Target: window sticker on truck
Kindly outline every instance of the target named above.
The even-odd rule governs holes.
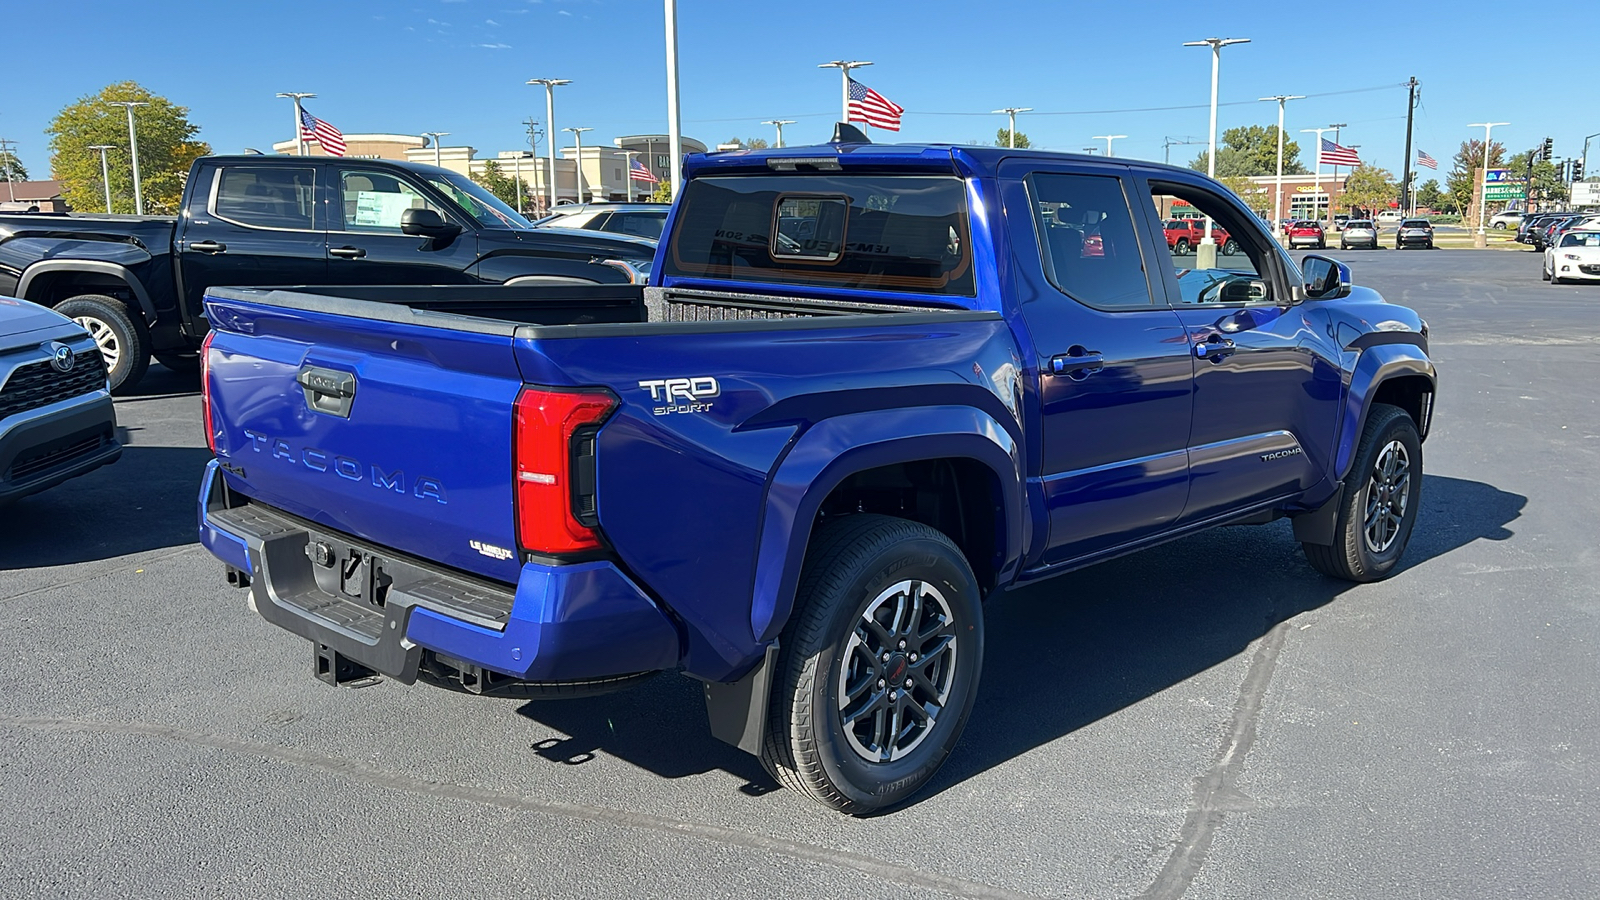
[[[647,380],[638,382],[639,387],[649,390],[652,401],[666,404],[652,407],[653,415],[660,416],[682,413],[695,413],[708,412],[713,405],[705,401],[720,395],[720,386],[714,377],[699,377]]]

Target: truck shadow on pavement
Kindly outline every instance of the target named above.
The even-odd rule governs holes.
[[[1324,577],[1308,567],[1286,521],[1266,526],[1217,529],[992,598],[986,612],[988,629],[982,686],[962,741],[934,781],[911,802],[918,803],[989,769],[1118,712],[1240,654],[1278,624],[1363,587]],[[518,709],[521,714],[569,737],[543,740],[531,748],[542,759],[577,766],[604,752],[666,779],[723,770],[747,781],[741,790],[755,796],[777,788],[756,759],[710,737],[698,683],[686,678],[659,678],[633,690],[589,700],[529,702]],[[1528,498],[1473,481],[1427,474],[1424,482],[1422,514],[1403,563],[1408,570],[1479,540],[1506,541]]]

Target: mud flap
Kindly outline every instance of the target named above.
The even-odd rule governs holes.
[[[704,691],[710,730],[715,738],[759,757],[771,691],[771,682],[777,663],[778,643],[775,639],[767,648],[763,660],[736,682],[704,682]]]
[[[1342,481],[1336,488],[1332,496],[1319,508],[1293,516],[1292,521],[1294,537],[1298,542],[1322,546],[1330,546],[1335,543],[1338,516],[1343,500],[1344,486]]]

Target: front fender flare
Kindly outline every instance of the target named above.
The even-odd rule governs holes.
[[[1335,473],[1332,480],[1342,480],[1348,475],[1373,398],[1381,384],[1393,378],[1407,376],[1423,376],[1437,389],[1437,373],[1424,348],[1418,344],[1395,342],[1370,346],[1363,350],[1352,373],[1335,457]],[[1418,422],[1419,429],[1426,424]]]
[[[821,421],[798,438],[769,479],[758,547],[751,616],[752,633],[759,643],[773,641],[789,618],[816,511],[832,490],[853,473],[882,466],[927,459],[968,458],[986,466],[999,481],[1003,507],[1003,533],[998,536],[1002,562],[999,570],[1001,584],[1015,567],[1027,542],[1025,509],[1022,500],[1023,464],[1021,448],[1000,423],[983,411],[969,406],[929,406],[837,416]]]

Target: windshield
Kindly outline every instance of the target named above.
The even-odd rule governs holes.
[[[1600,232],[1573,232],[1563,236],[1560,243],[1561,247],[1600,247]]]
[[[429,183],[447,195],[482,226],[492,228],[528,229],[533,226],[528,220],[490,193],[480,185],[465,177],[452,173],[428,176]]]
[[[1369,229],[1372,227],[1373,223],[1367,220],[1352,220],[1347,223],[1347,230],[1356,229]]]
[[[1416,219],[1406,220],[1402,222],[1402,227],[1409,228],[1426,228],[1430,227],[1430,223],[1426,220]]]

